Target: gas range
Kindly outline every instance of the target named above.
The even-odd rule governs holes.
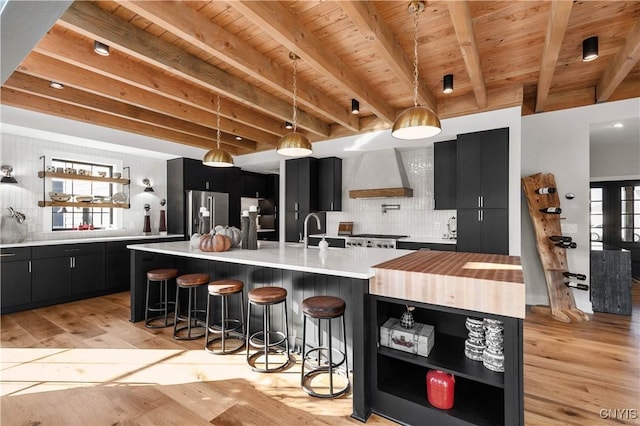
[[[396,240],[406,237],[406,235],[395,235],[373,234],[358,234],[347,237],[345,242],[347,247],[361,247],[384,248],[396,249]]]

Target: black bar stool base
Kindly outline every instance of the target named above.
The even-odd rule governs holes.
[[[347,393],[350,388],[350,382],[347,373],[343,370],[336,370],[332,371],[333,377],[332,377],[334,388],[333,392],[331,392],[328,378],[323,381],[327,381],[326,388],[330,391],[326,393],[317,392],[314,388],[313,383],[314,379],[322,378],[320,376],[329,376],[328,370],[321,369],[323,370],[313,370],[304,374],[302,378],[302,388],[309,395],[320,398],[327,398],[327,399],[339,397]],[[346,382],[343,387],[337,390],[335,388],[336,381],[342,379]]]

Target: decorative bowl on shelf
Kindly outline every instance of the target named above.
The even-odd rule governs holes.
[[[63,193],[55,192],[49,192],[49,196],[52,201],[59,202],[66,202],[70,200],[72,195]]]
[[[123,204],[127,202],[127,195],[122,192],[118,192],[114,194],[113,193],[112,200],[113,202],[119,204]]]
[[[93,201],[93,195],[76,195],[75,198],[76,202],[89,202]]]
[[[102,177],[106,177],[106,172],[104,171],[100,171],[96,173],[98,174],[98,176]]]

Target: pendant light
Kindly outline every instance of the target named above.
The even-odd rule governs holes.
[[[410,140],[421,139],[435,136],[441,132],[441,124],[436,114],[429,108],[418,105],[418,21],[419,13],[425,8],[425,4],[420,1],[412,1],[408,8],[409,13],[414,13],[414,73],[413,96],[414,106],[402,112],[396,119],[392,128],[392,136],[399,139]]]
[[[220,97],[218,94],[217,99],[216,121],[217,139],[217,148],[212,149],[207,152],[204,157],[202,163],[205,165],[213,167],[232,167],[234,164],[232,156],[226,151],[220,148]]]
[[[288,55],[293,61],[293,107],[292,132],[285,135],[278,141],[276,152],[281,155],[289,157],[301,157],[310,155],[312,152],[312,145],[306,136],[297,132],[297,106],[296,102],[297,88],[297,60],[300,58],[292,52]]]

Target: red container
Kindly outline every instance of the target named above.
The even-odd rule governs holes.
[[[426,376],[427,388],[427,397],[430,404],[435,407],[441,409],[449,409],[453,407],[454,401],[454,397],[455,379],[453,375],[439,370],[429,370]]]

